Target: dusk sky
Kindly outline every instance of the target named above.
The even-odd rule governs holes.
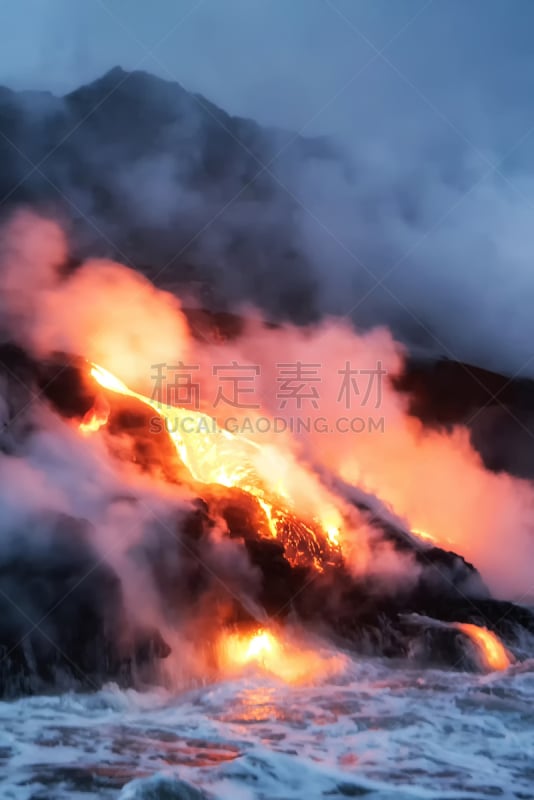
[[[442,127],[446,134],[455,126],[479,147],[499,148],[514,144],[514,136],[532,122],[529,109],[534,74],[531,35],[534,9],[528,0],[516,0],[512,16],[506,3],[484,0],[437,2],[433,0],[251,0],[89,0],[85,3],[68,0],[5,0],[0,7],[2,42],[0,54],[0,83],[16,88],[47,89],[60,94],[93,79],[117,64],[126,69],[145,69],[203,94],[233,113],[255,116],[263,122],[324,132],[344,128],[356,118],[360,126],[394,125],[402,129],[424,122]]]
[[[63,94],[98,78],[117,64],[126,70],[145,70],[201,94],[231,114],[306,134],[327,134],[340,142],[355,167],[353,184],[337,172],[304,175],[298,190],[309,213],[303,216],[302,240],[319,273],[328,310],[346,310],[359,268],[351,253],[358,253],[379,279],[398,259],[401,266],[387,278],[389,290],[438,330],[440,340],[472,361],[520,370],[531,361],[531,306],[522,301],[533,294],[531,261],[534,194],[531,166],[534,149],[534,48],[531,35],[534,7],[529,0],[514,0],[513,6],[501,0],[145,0],[5,0],[0,6],[0,85]],[[168,196],[156,180],[156,197]],[[506,318],[505,332],[494,320]],[[374,208],[374,223],[365,214]],[[371,299],[378,303],[380,290]]]

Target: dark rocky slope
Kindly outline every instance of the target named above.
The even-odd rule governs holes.
[[[288,186],[303,165],[334,163],[342,170],[348,167],[328,142],[263,128],[250,120],[235,118],[179,86],[143,73],[128,74],[118,69],[60,99],[46,93],[17,93],[0,88],[0,215],[6,217],[17,206],[26,205],[60,217],[70,234],[74,265],[86,255],[109,255],[147,273],[157,283],[200,294],[208,306],[231,308],[237,300],[255,300],[274,318],[308,322],[319,315],[313,272],[295,238],[295,202],[277,180]],[[400,590],[389,591],[370,579],[355,582],[341,562],[328,563],[319,576],[291,564],[283,545],[264,535],[265,521],[256,503],[238,493],[198,487],[198,507],[187,520],[176,521],[178,541],[155,537],[143,544],[143,557],[161,589],[161,604],[171,616],[186,608],[188,613],[212,609],[212,624],[256,624],[257,610],[282,621],[291,614],[361,648],[392,655],[406,655],[415,645],[452,665],[459,662],[454,632],[422,622],[423,617],[488,625],[512,642],[518,630],[533,630],[533,616],[523,608],[493,600],[474,568],[457,555],[430,547],[375,517],[376,536],[406,554],[419,566],[418,578]],[[86,521],[63,517],[37,520],[31,530],[13,531],[0,550],[0,695],[68,686],[95,686],[110,678],[125,683],[154,678],[168,648],[158,632],[139,629],[127,610],[119,577],[108,564],[99,562]],[[458,362],[410,360],[397,387],[408,395],[412,413],[431,426],[469,425],[473,441],[489,468],[534,477],[534,381],[516,380]],[[4,344],[0,349],[0,370],[8,382],[8,412],[15,421],[1,432],[1,447],[7,458],[15,457],[17,443],[32,433],[32,420],[19,413],[38,390],[65,417],[80,417],[94,401],[75,361],[56,377],[17,348]],[[224,593],[198,564],[209,545],[215,511],[225,517],[231,537],[261,579],[243,592],[241,576],[224,575],[234,594]],[[122,404],[113,410],[109,432],[136,431],[135,463],[167,470],[172,453],[160,439],[145,436],[144,410]],[[216,328],[221,337],[238,333],[241,321],[226,311],[215,315],[199,310],[188,312],[204,335]],[[175,462],[168,480],[188,480]],[[284,281],[273,278],[273,263]]]
[[[167,438],[150,436],[146,408],[137,402],[111,394],[109,398],[112,411],[106,432],[113,450],[113,436],[131,433],[136,448],[119,456],[134,459],[139,469],[167,469],[166,479],[199,494],[195,509],[174,523],[174,536],[155,528],[129,554],[150,576],[157,591],[165,628],[192,622],[191,636],[211,641],[224,625],[255,626],[269,618],[282,625],[287,618],[296,619],[360,651],[400,657],[416,654],[418,659],[458,667],[474,667],[462,635],[446,623],[471,622],[497,631],[511,647],[526,633],[534,633],[534,615],[525,608],[493,599],[474,567],[459,556],[422,542],[379,516],[362,501],[357,504],[376,532],[377,549],[384,542],[408,559],[416,569],[409,581],[388,583],[373,575],[357,579],[348,572],[339,553],[330,550],[326,542],[315,552],[324,566],[320,573],[304,559],[297,565],[288,556],[287,542],[272,540],[262,509],[253,498],[235,489],[195,484],[181,464]],[[94,688],[110,678],[128,686],[158,679],[158,662],[170,653],[161,632],[139,628],[133,611],[125,606],[120,578],[91,545],[91,529],[83,519],[53,516],[36,518],[31,526],[3,538],[0,554],[0,694],[5,696],[70,687]],[[0,349],[0,362],[9,363],[8,380],[15,387],[22,379],[30,392],[41,392],[57,413],[80,420],[95,400],[80,361],[62,362],[63,372],[51,382],[59,364],[38,364],[14,346]],[[218,560],[212,536],[216,519],[224,517],[238,559]],[[17,441],[31,434],[31,427],[17,430]],[[291,535],[299,534],[300,520],[292,520]],[[8,459],[17,453],[1,440]]]
[[[142,72],[126,73],[118,67],[92,83],[58,99],[47,93],[17,93],[0,87],[0,213],[6,215],[15,205],[26,204],[60,216],[70,228],[73,250],[79,256],[100,254],[116,258],[150,274],[159,284],[190,288],[194,284],[199,292],[216,304],[254,298],[271,312],[302,320],[314,317],[313,280],[306,260],[295,244],[294,201],[278,180],[288,186],[302,164],[339,158],[327,140],[305,138],[286,131],[263,128],[251,120],[232,117],[202,97],[188,93],[181,86]],[[282,286],[272,286],[272,264],[286,277]]]

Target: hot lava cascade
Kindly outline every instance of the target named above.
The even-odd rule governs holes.
[[[481,655],[483,666],[489,670],[503,670],[510,666],[512,662],[510,657],[502,643],[497,636],[486,628],[467,623],[458,623],[457,627],[460,631],[468,636]]]
[[[351,514],[342,514],[346,504],[331,494],[326,519],[335,517],[336,525],[300,517],[288,493],[275,491],[259,472],[256,462],[261,447],[255,442],[219,428],[210,416],[175,406],[166,406],[131,389],[112,373],[93,363],[90,367],[91,378],[108,394],[129,398],[154,411],[167,423],[166,431],[192,483],[208,503],[203,522],[213,515],[224,518],[229,537],[243,536],[249,557],[263,572],[263,590],[259,596],[260,605],[279,620],[295,609],[302,620],[326,625],[354,642],[376,636],[382,650],[391,654],[407,653],[401,625],[396,630],[391,623],[403,610],[423,607],[424,614],[432,610],[435,616],[473,618],[464,596],[469,584],[485,614],[496,616],[501,610],[500,602],[492,600],[473,568],[459,557],[433,546],[432,537],[422,531],[412,535],[383,521],[362,504],[355,504]],[[288,656],[277,635],[266,628],[254,628],[254,615],[242,610],[225,617],[226,633],[216,634],[218,659],[227,672],[253,664],[287,679],[299,674],[299,659]],[[375,531],[377,554],[386,540],[393,551],[418,563],[419,574],[413,586],[400,591],[375,584],[368,574],[356,580],[347,565],[344,550],[346,535],[342,525],[346,519],[352,525],[358,516],[366,531]],[[475,646],[474,668],[478,664],[485,669],[503,669],[510,664],[510,659],[495,633],[482,626],[469,621],[443,626],[441,636],[447,631],[446,649],[458,652],[456,662],[466,664],[466,650],[455,639],[453,630],[460,630]],[[193,422],[193,432],[185,433],[180,423],[186,419]],[[244,631],[232,633],[232,624],[246,622]],[[391,621],[378,632],[376,617]],[[427,654],[431,661],[440,648]],[[85,417],[80,426],[87,431],[87,422]],[[369,548],[369,540],[363,539],[362,546]],[[475,618],[480,616],[477,604]]]
[[[90,374],[99,385],[105,389],[137,400],[157,412],[166,423],[166,430],[182,462],[194,480],[200,483],[239,489],[255,498],[263,513],[270,534],[283,543],[289,560],[295,564],[312,564],[318,569],[323,569],[323,561],[334,562],[341,556],[341,537],[342,513],[335,507],[333,498],[322,514],[322,519],[316,517],[307,521],[298,515],[292,498],[278,480],[273,486],[268,486],[265,475],[261,476],[258,462],[263,450],[256,442],[218,427],[215,420],[204,414],[177,406],[165,405],[131,390],[118,378],[100,366],[92,363]],[[107,402],[100,399],[80,425],[81,431],[97,430],[108,420],[101,415],[102,403],[107,408]],[[284,454],[275,453],[279,460]]]
[[[357,333],[344,321],[328,320],[307,328],[270,323],[254,312],[210,338],[207,312],[198,337],[178,298],[153,286],[146,277],[117,263],[96,259],[65,270],[68,248],[61,230],[52,223],[23,218],[12,228],[13,256],[0,270],[4,284],[8,343],[2,346],[0,369],[8,387],[0,464],[5,502],[12,512],[14,547],[7,547],[0,562],[0,591],[15,596],[19,615],[1,600],[0,644],[6,648],[4,691],[18,692],[53,685],[57,674],[80,680],[73,663],[98,684],[113,678],[129,685],[159,676],[160,662],[184,659],[190,644],[205,649],[207,665],[225,659],[216,643],[236,635],[227,667],[255,665],[272,670],[273,660],[287,662],[286,631],[294,623],[362,653],[421,659],[426,662],[481,668],[480,648],[489,641],[478,629],[503,638],[513,656],[516,641],[534,632],[534,617],[526,607],[495,598],[484,581],[500,577],[499,556],[506,555],[506,578],[528,577],[525,515],[532,503],[530,487],[486,471],[461,430],[429,432],[409,415],[390,378],[403,372],[403,354],[388,330]],[[339,371],[344,373],[346,389],[355,388],[351,358],[367,369],[371,361],[388,374],[382,398],[389,428],[376,436],[368,430],[353,436],[337,428],[259,437],[229,430],[205,410],[161,403],[147,392],[149,364],[176,363],[177,354],[197,366],[200,381],[207,389],[216,363],[262,364],[261,380],[277,386],[273,362],[322,362],[326,372],[321,395],[321,411],[339,414]],[[257,413],[270,420],[274,406],[261,384]],[[35,608],[47,623],[46,633],[58,649],[26,621],[35,620]],[[518,549],[502,547],[502,530],[517,534]],[[478,634],[479,649],[464,648]],[[70,589],[68,608],[59,602]],[[36,269],[40,280],[28,279]]]
[[[212,676],[259,668],[289,682],[321,677],[340,666],[320,656],[314,645],[295,643],[288,631],[296,624],[360,652],[405,657],[415,652],[424,661],[474,669],[503,668],[505,661],[481,657],[481,648],[465,648],[465,637],[474,638],[478,629],[489,628],[485,641],[502,633],[513,648],[513,629],[534,630],[533,618],[524,608],[493,599],[474,568],[463,559],[408,531],[358,493],[327,490],[303,463],[297,465],[308,486],[315,484],[320,502],[312,503],[308,514],[280,482],[280,469],[271,477],[263,469],[261,449],[256,442],[221,431],[200,413],[197,420],[209,425],[207,434],[182,436],[178,425],[156,437],[150,433],[151,415],[175,417],[185,413],[181,408],[164,407],[135,391],[109,371],[76,359],[60,369],[45,369],[13,352],[11,361],[22,360],[55,409],[72,422],[68,427],[78,446],[100,453],[94,467],[100,470],[105,451],[125,466],[135,485],[189,498],[186,511],[164,525],[160,536],[152,534],[129,545],[122,557],[148,570],[143,593],[157,613],[146,613],[134,600],[140,593],[137,571],[133,583],[119,579],[121,560],[115,567],[92,554],[90,527],[84,520],[51,519],[52,531],[40,546],[46,556],[19,558],[9,566],[10,574],[20,573],[19,587],[32,587],[31,604],[42,604],[59,651],[32,636],[33,662],[28,663],[16,633],[6,640],[9,656],[4,662],[4,692],[11,695],[52,685],[65,670],[86,687],[111,679],[133,686],[141,679],[159,681],[164,663],[184,660],[191,645],[194,668]],[[143,512],[143,504],[132,496],[119,496],[112,503],[129,528]],[[38,592],[49,582],[54,589],[47,606]],[[393,563],[397,571],[384,580],[383,564]],[[59,603],[67,585],[71,587],[68,606]],[[418,617],[418,626],[402,621],[405,613]],[[279,450],[277,459],[294,458],[294,453]],[[354,556],[355,543],[364,552],[360,562]],[[446,621],[438,630],[428,618]],[[315,512],[324,504],[323,519]],[[69,633],[74,619],[76,636]],[[81,678],[72,664],[82,667]]]

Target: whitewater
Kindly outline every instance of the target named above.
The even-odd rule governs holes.
[[[342,668],[325,680],[289,686],[256,666],[232,680],[188,686],[172,691],[153,687],[144,691],[122,690],[112,683],[94,693],[67,693],[26,698],[0,704],[0,796],[8,800],[86,800],[93,797],[123,800],[217,799],[222,800],[293,800],[354,797],[385,798],[534,798],[534,658],[514,665],[505,670],[482,675],[409,666],[404,662],[342,654],[330,647],[325,655],[344,659]]]

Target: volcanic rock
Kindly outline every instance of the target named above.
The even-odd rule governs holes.
[[[191,511],[176,521],[175,535],[156,527],[131,552],[129,557],[148,571],[159,596],[160,607],[168,625],[195,621],[191,633],[194,638],[201,620],[203,636],[208,640],[228,625],[253,625],[271,618],[282,621],[291,616],[362,651],[392,656],[417,656],[425,660],[432,647],[442,663],[467,665],[458,635],[446,623],[469,622],[490,628],[512,643],[521,631],[534,632],[534,615],[523,607],[493,599],[475,567],[458,555],[427,544],[383,517],[363,497],[355,503],[374,533],[377,552],[384,543],[408,561],[408,580],[387,583],[377,575],[352,576],[340,554],[329,550],[305,523],[292,516],[281,539],[273,539],[265,513],[254,497],[236,488],[198,484],[188,474],[164,430],[159,437],[148,435],[151,411],[135,399],[109,393],[110,417],[104,433],[113,453],[115,441],[131,440],[133,446],[116,454],[172,482],[184,484],[199,497]],[[68,685],[91,687],[111,678],[127,684],[157,673],[157,662],[170,652],[159,632],[141,630],[127,617],[119,579],[111,567],[92,550],[87,522],[65,517],[34,520],[31,524],[46,532],[37,536],[24,532],[4,540],[0,561],[1,643],[3,648],[2,691],[6,696]],[[92,405],[97,388],[87,379],[88,366],[80,359],[37,364],[17,348],[2,349],[15,385],[22,375],[29,394],[38,390],[59,413],[76,423]],[[221,550],[214,533],[224,521],[229,551]],[[418,629],[404,621],[409,614],[418,614]]]
[[[39,519],[28,520],[27,528],[3,537],[0,548],[0,697],[7,697],[56,689],[77,688],[93,689],[110,679],[129,686],[144,672],[148,675],[155,661],[168,655],[170,651],[158,632],[141,630],[130,624],[124,605],[120,580],[113,570],[91,546],[88,525],[82,520],[62,516],[41,514]]]
[[[480,454],[486,467],[494,471],[504,471],[519,477],[534,478],[534,449],[532,442],[534,435],[534,379],[510,377],[483,369],[473,365],[447,359],[424,359],[410,358],[407,362],[402,373],[395,382],[395,388],[408,396],[410,413],[429,427],[449,429],[458,424],[469,428],[472,445]]]
[[[71,230],[73,261],[86,255],[112,257],[143,271],[159,283],[190,293],[195,284],[197,296],[213,305],[263,296],[266,310],[276,314],[282,306],[295,321],[314,317],[314,281],[305,257],[295,249],[293,217],[297,206],[282,184],[290,181],[293,170],[303,163],[340,162],[340,155],[325,138],[308,138],[275,128],[264,128],[253,121],[229,115],[200,95],[189,93],[182,86],[140,71],[128,73],[116,67],[99,79],[60,98],[45,92],[28,94],[0,88],[0,180],[1,214],[6,215],[16,206],[25,205],[60,217]],[[274,289],[269,269],[273,263],[286,273],[284,285]],[[222,285],[220,277],[222,265],[231,263],[235,278]],[[210,240],[220,242],[216,258],[210,257]],[[262,169],[276,158],[276,169]],[[209,227],[209,241],[198,234]]]

